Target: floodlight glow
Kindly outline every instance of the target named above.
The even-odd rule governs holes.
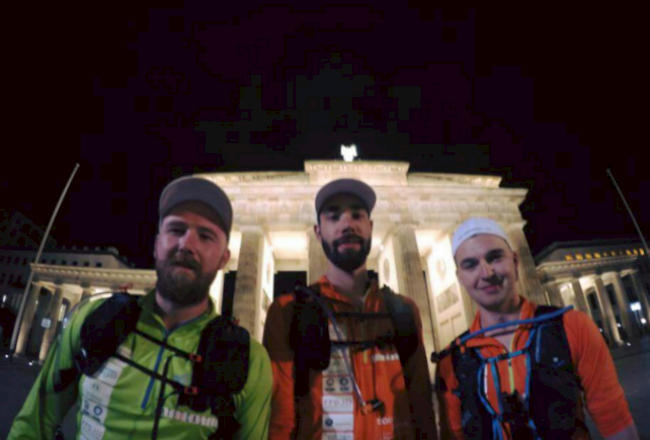
[[[631,304],[630,303],[631,310],[634,311],[641,311],[641,306],[640,302],[636,302]]]
[[[640,318],[642,319],[640,320],[642,324],[646,324],[647,322],[648,321],[644,318]]]
[[[353,144],[349,146],[343,145],[341,145],[341,154],[343,157],[344,161],[348,162],[352,162],[357,155],[357,151],[356,146],[357,145]]]
[[[617,327],[620,328],[622,327],[620,323],[617,323]]]

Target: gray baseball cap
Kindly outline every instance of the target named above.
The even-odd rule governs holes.
[[[194,201],[203,203],[215,211],[222,223],[225,234],[229,237],[232,225],[233,213],[231,204],[229,199],[223,190],[213,182],[204,178],[190,176],[186,176],[174,180],[165,187],[160,197],[159,206],[159,214],[161,221],[171,210],[175,206],[183,202]]]
[[[376,203],[376,195],[373,189],[365,183],[355,179],[339,179],[330,182],[321,188],[317,194],[315,201],[316,214],[319,215],[326,201],[333,196],[341,194],[347,194],[352,195],[360,199],[365,205],[369,213],[371,213]]]

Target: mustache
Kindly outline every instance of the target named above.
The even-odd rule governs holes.
[[[170,266],[178,266],[188,268],[194,270],[200,269],[199,263],[190,257],[181,255],[180,256],[176,256],[169,259],[168,264]]]
[[[498,274],[494,274],[487,278],[483,278],[483,280],[491,286],[498,286],[502,284],[505,278],[497,275]]]
[[[350,235],[346,235],[338,239],[334,240],[332,244],[335,246],[338,246],[342,244],[353,243],[363,244],[363,239],[357,235],[351,234]]]

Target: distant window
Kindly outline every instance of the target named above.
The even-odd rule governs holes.
[[[565,259],[568,261],[572,261],[573,259],[572,255],[568,254],[566,256],[565,254]]]
[[[638,255],[638,250],[636,249],[634,249],[633,252],[634,255]]]
[[[626,254],[628,255],[632,255],[632,252],[628,249],[627,251],[626,249]]]
[[[12,274],[10,274],[8,279],[8,283],[9,285],[13,284],[14,279],[14,275]]]
[[[603,252],[603,256],[606,257],[610,256],[609,255],[609,253],[607,252]]]
[[[587,259],[592,259],[592,254],[590,253],[586,253],[585,256]]]
[[[613,289],[611,286],[612,285],[608,285],[606,289],[608,297],[612,306],[616,306],[617,304],[617,303]]]
[[[52,259],[51,262],[52,265],[55,265],[56,264],[56,260],[54,259]]]
[[[4,256],[3,254],[1,257],[0,255],[0,263],[4,262],[5,257]]]
[[[67,261],[66,260],[62,260],[61,265],[67,265]]]
[[[85,267],[89,267],[89,262],[84,262],[83,265]]]
[[[576,254],[576,260],[583,260],[583,258],[582,254]]]
[[[596,252],[597,253],[594,253],[595,258],[601,258],[601,254]]]
[[[14,264],[19,264],[20,260],[20,257],[17,256],[14,260]]]
[[[0,284],[4,284],[5,283],[5,279],[6,277],[4,273],[0,274]]]
[[[641,255],[645,255],[645,251],[643,249],[639,249],[639,251]]]
[[[27,258],[24,258],[22,264],[24,266],[28,265],[27,264]]]
[[[633,288],[629,286],[626,286],[626,292],[629,302],[632,303],[639,301],[639,300]]]
[[[77,261],[73,261],[72,264],[72,266],[78,266],[78,262]]]
[[[41,262],[41,264],[46,264],[46,260],[44,259],[42,259]]]
[[[96,267],[102,267],[102,263],[101,262],[97,262],[96,265]]]

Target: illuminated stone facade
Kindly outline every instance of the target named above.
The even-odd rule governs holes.
[[[650,284],[650,271],[642,244],[638,242],[617,240],[599,240],[591,241],[556,243],[537,255],[538,273],[544,285],[548,302],[558,306],[572,305],[576,308],[590,315],[610,343],[620,345],[627,338],[631,339],[649,331],[650,311],[650,301],[648,295]]]

